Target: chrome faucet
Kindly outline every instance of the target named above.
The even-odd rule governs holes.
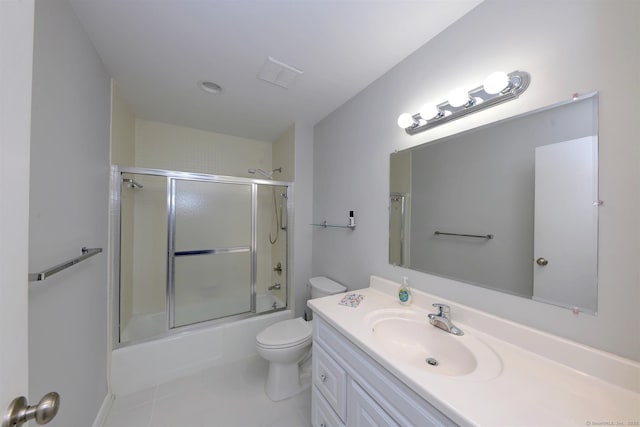
[[[438,313],[432,313],[428,314],[429,321],[432,325],[452,334],[459,336],[465,335],[462,330],[461,330],[452,323],[450,319],[450,307],[444,304],[434,303],[433,307],[440,309]]]
[[[280,290],[281,288],[281,284],[277,283],[275,283],[275,284],[269,287],[268,286],[268,291],[276,290]]]

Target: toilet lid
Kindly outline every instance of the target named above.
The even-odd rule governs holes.
[[[309,279],[309,283],[315,288],[329,295],[345,292],[347,289],[345,286],[339,283],[324,276],[317,276]]]
[[[312,331],[312,325],[300,318],[296,318],[278,322],[268,327],[257,335],[256,340],[261,346],[276,347],[290,347],[311,339]]]

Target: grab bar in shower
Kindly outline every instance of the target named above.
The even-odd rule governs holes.
[[[434,235],[439,235],[456,236],[469,237],[486,239],[490,240],[494,238],[494,234],[478,235],[469,234],[449,233],[437,231],[436,231],[435,230]]]
[[[103,248],[88,248],[84,247],[81,249],[82,255],[72,259],[40,272],[36,273],[28,273],[28,281],[42,281],[49,277],[82,261],[97,254],[102,252]]]

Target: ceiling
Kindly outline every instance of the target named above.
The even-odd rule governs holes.
[[[141,118],[263,141],[274,141],[296,121],[314,125],[478,4],[483,0],[117,0],[69,0],[112,77],[117,81],[135,115]],[[303,71],[288,89],[259,80],[257,76],[268,56]],[[224,88],[220,94],[210,94],[199,89],[197,83],[203,80],[215,82]]]

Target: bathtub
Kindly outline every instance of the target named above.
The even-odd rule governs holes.
[[[161,312],[135,314],[122,329],[120,338],[122,343],[136,341],[162,335],[164,334],[167,328],[167,317],[165,311]],[[285,307],[284,302],[270,293],[256,294],[256,312],[261,313]],[[189,311],[192,315],[191,322],[196,322],[201,319],[208,318],[206,313],[213,312],[217,312],[216,307],[211,307],[211,301],[204,303],[197,303],[189,306]],[[221,301],[214,301],[223,306],[227,302]]]
[[[167,336],[154,340],[131,345],[113,350],[111,357],[111,392],[117,396],[147,389],[161,383],[200,371],[209,367],[257,355],[255,347],[255,337],[260,331],[273,323],[291,318],[292,310],[282,310],[227,323],[195,329]],[[274,302],[278,307],[282,307],[281,302],[270,295],[259,295],[257,301],[258,308],[267,307],[271,308]],[[142,319],[153,323],[163,322],[163,316],[155,316],[154,318]]]

